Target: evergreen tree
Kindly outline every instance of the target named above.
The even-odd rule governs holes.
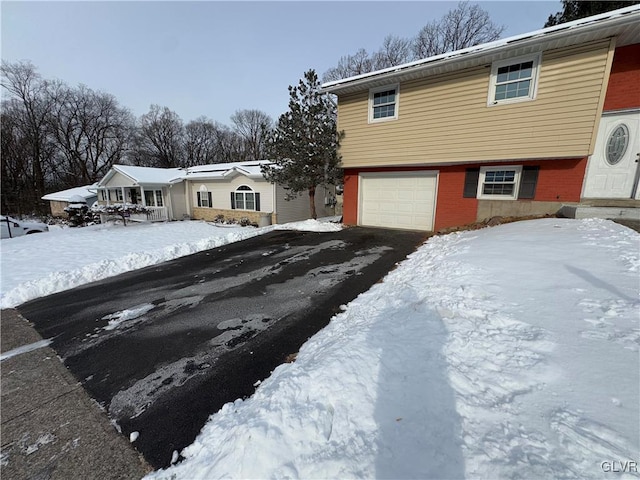
[[[599,14],[633,5],[640,3],[639,1],[595,1],[573,0],[562,0],[563,11],[550,15],[544,27],[548,27]]]
[[[337,130],[335,105],[329,96],[320,92],[320,84],[316,73],[313,69],[306,72],[297,86],[289,86],[289,110],[279,117],[276,128],[272,131],[267,144],[267,151],[273,164],[262,167],[263,174],[268,181],[282,185],[289,190],[288,199],[294,198],[304,191],[308,192],[310,203],[310,213],[312,218],[317,218],[315,207],[315,192],[318,185],[334,185],[342,183],[342,171],[340,167],[340,157],[337,151],[341,134]]]

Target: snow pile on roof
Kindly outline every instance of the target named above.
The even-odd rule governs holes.
[[[250,177],[262,177],[261,166],[272,163],[267,160],[260,160],[258,161],[236,162],[205,165],[190,167],[186,170],[186,174],[185,178],[189,179],[196,178],[206,178],[211,179],[228,177],[234,173],[240,173]]]
[[[568,478],[602,478],[610,461],[637,461],[639,441],[638,276],[640,269],[640,235],[610,221],[545,219],[432,238],[378,284],[349,304],[327,327],[304,345],[294,363],[279,366],[250,399],[227,404],[211,418],[193,444],[182,452],[187,460],[166,470],[153,473],[148,478]]]
[[[165,168],[147,167],[124,165],[114,165],[113,169],[129,177],[140,184],[168,184],[181,181],[185,173],[184,169],[178,168]]]
[[[97,183],[92,185],[88,185],[51,193],[43,196],[42,199],[48,201],[56,201],[69,202],[73,196],[80,196],[85,199],[88,199],[97,195],[95,190],[97,187]]]

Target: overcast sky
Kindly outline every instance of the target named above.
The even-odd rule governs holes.
[[[288,108],[288,85],[296,84],[306,70],[314,68],[320,76],[343,56],[364,48],[370,52],[377,50],[388,33],[411,38],[430,20],[438,19],[458,3],[425,1],[403,2],[212,2],[89,2],[14,2],[2,0],[1,5],[2,59],[7,61],[30,60],[43,77],[60,79],[70,85],[84,84],[93,89],[111,93],[137,116],[147,112],[151,103],[166,106],[178,113],[185,122],[203,115],[225,124],[230,124],[229,117],[238,109],[260,109],[275,119]],[[561,1],[494,1],[480,3],[496,23],[506,26],[504,37],[541,29],[549,14],[561,10]]]

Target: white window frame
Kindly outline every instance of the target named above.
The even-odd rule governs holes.
[[[254,189],[247,185],[239,185],[234,192],[234,202],[235,210],[256,211],[256,204],[255,193]],[[246,208],[247,204],[247,196],[250,195],[253,197],[253,208],[251,209]],[[238,194],[242,195],[243,208],[238,208]]]
[[[116,201],[124,203],[123,189],[119,188],[115,190],[116,192]]]
[[[205,185],[201,185],[199,189],[196,193],[196,204],[198,208],[213,208],[213,197],[211,192],[209,192]]]
[[[492,64],[487,102],[488,106],[492,106],[516,103],[536,100],[541,60],[541,52],[537,53],[493,62]],[[497,77],[498,69],[507,66],[529,62],[531,60],[533,63],[528,96],[524,96],[506,99],[496,100],[495,96],[497,84]],[[523,79],[517,80],[522,81]]]
[[[499,166],[481,167],[478,181],[477,196],[478,199],[498,200],[516,200],[518,197],[519,190],[522,173],[522,165],[505,165],[503,166]],[[493,194],[485,194],[483,193],[485,182],[487,172],[502,171],[508,171],[512,169],[515,173],[514,178],[514,188],[511,195]]]
[[[162,191],[161,189],[150,189],[144,191],[145,197],[145,202],[146,206],[153,207],[164,207],[164,201]],[[149,199],[145,196],[150,192],[150,196],[153,200],[153,204],[150,204]],[[157,204],[162,202],[162,206]],[[158,197],[161,200],[158,202]]]
[[[373,88],[369,90],[368,111],[368,119],[369,123],[377,123],[396,120],[398,118],[399,104],[399,84],[393,84],[380,87]],[[395,106],[394,111],[394,115],[386,117],[378,118],[374,118],[374,94],[382,92],[389,90],[395,90],[395,102],[392,102]],[[388,105],[392,103],[390,103],[384,105]]]

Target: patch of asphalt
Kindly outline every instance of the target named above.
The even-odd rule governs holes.
[[[254,313],[257,305],[233,299],[222,300],[217,307],[233,316],[221,315],[215,329],[222,331],[200,347],[195,355],[183,358],[159,368],[149,375],[137,381],[130,387],[119,391],[112,399],[109,408],[109,415],[117,421],[124,417],[133,418],[138,416],[151,404],[170,390],[181,386],[194,376],[206,374],[206,370],[216,363],[217,359],[222,355],[244,345],[257,335],[288,316],[292,311],[304,311],[312,306],[312,296],[325,294],[327,290],[341,283],[350,275],[359,275],[362,269],[377,260],[390,247],[379,247],[362,251],[351,260],[340,263],[332,263],[311,269],[301,276],[294,277],[277,287],[269,285],[265,294],[270,300],[268,305],[260,305],[262,313]],[[160,333],[152,327],[144,332],[144,336],[167,335],[167,330],[163,328]],[[194,325],[184,324],[180,325],[180,329],[190,329],[201,326],[197,318]],[[171,334],[180,333],[175,329]],[[291,292],[297,293],[292,297]]]
[[[352,228],[333,233],[277,232],[169,262],[24,304],[19,309],[46,338],[53,338],[53,347],[90,394],[103,406],[125,434],[140,432],[135,445],[155,468],[167,466],[174,454],[192,442],[207,418],[225,403],[252,394],[256,383],[267,377],[272,370],[326,324],[339,308],[375,283],[427,237],[422,233],[360,228]]]

